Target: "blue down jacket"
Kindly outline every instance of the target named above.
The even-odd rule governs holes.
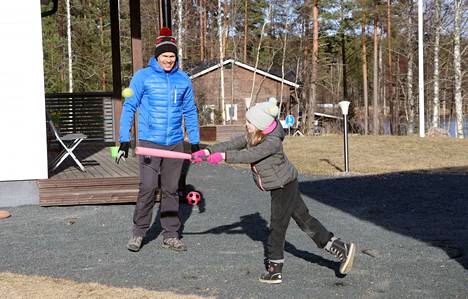
[[[199,132],[197,108],[194,101],[191,82],[187,74],[178,69],[177,63],[170,72],[165,72],[153,56],[149,62],[148,66],[136,72],[130,83],[130,87],[133,91],[133,95],[126,98],[122,110],[120,124],[120,142],[125,142],[130,141],[130,132],[132,125],[135,112],[138,110],[138,139],[152,142],[161,145],[170,146],[178,143],[184,139],[184,134],[182,124],[183,116],[185,119],[185,126],[187,130],[190,144],[199,144]]]

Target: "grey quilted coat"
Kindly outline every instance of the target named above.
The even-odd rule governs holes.
[[[290,182],[297,178],[298,174],[296,169],[284,153],[282,144],[285,135],[282,126],[277,122],[276,128],[272,132],[265,136],[264,140],[259,144],[255,146],[248,146],[247,136],[234,136],[228,141],[206,147],[211,153],[220,152],[225,152],[225,162],[235,164],[250,164],[254,180],[257,185],[261,190],[266,191],[272,190],[283,187]]]

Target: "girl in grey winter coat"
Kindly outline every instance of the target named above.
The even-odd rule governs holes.
[[[315,218],[310,215],[298,189],[297,170],[288,159],[283,150],[284,130],[276,118],[278,111],[276,104],[276,99],[272,98],[267,102],[260,103],[249,109],[246,114],[247,122],[246,126],[247,132],[246,136],[236,136],[229,141],[209,146],[205,149],[194,153],[193,158],[195,163],[200,162],[205,155],[208,163],[217,164],[224,160],[227,163],[241,163],[250,164],[254,180],[258,187],[264,191],[270,191],[271,197],[271,216],[265,263],[267,272],[260,276],[260,281],[267,283],[282,283],[282,269],[284,261],[284,247],[286,231],[291,218],[293,218],[300,228],[309,235],[319,248],[324,248],[340,259],[341,263],[339,270],[342,274],[348,273],[352,266],[356,247],[354,243],[347,243],[337,238],[330,232]]]

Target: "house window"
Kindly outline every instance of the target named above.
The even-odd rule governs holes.
[[[235,121],[238,119],[237,116],[237,104],[227,104],[225,105],[226,109],[226,113],[225,111],[226,117],[226,121],[232,120]]]
[[[203,121],[204,124],[213,124],[214,122],[214,117],[215,105],[203,105],[202,109]]]

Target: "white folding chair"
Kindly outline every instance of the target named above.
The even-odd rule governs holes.
[[[76,133],[68,134],[61,136],[59,132],[54,125],[52,120],[48,120],[50,126],[54,134],[57,141],[62,145],[63,149],[61,153],[55,159],[51,164],[52,170],[53,172],[69,155],[73,159],[80,169],[84,172],[86,172],[86,169],[73,153],[74,149],[85,139],[88,137],[81,133]]]

